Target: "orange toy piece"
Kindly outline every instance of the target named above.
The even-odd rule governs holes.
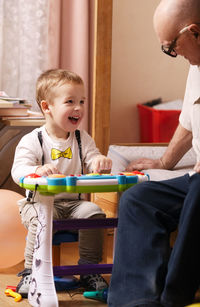
[[[16,265],[24,259],[24,252],[26,239],[27,231],[21,222],[18,205],[17,206],[17,201],[25,197],[13,191],[2,189],[0,189],[0,200],[1,198],[0,214],[0,268],[7,268]]]
[[[63,178],[67,176],[63,174],[53,174],[51,175],[47,176],[50,178]]]
[[[139,175],[144,175],[144,173],[136,170],[134,171],[128,172],[124,171],[126,172],[121,172],[120,174],[128,176]]]
[[[9,296],[14,297],[14,301],[17,302],[21,301],[22,299],[22,298],[21,294],[18,293],[13,291],[12,289],[6,289],[5,292],[6,295]]]

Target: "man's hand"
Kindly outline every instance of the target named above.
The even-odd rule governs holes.
[[[107,173],[111,171],[112,165],[112,160],[109,158],[103,155],[100,155],[98,156],[93,160],[92,165],[92,169],[94,173],[106,172]]]
[[[42,166],[38,166],[38,167],[35,172],[37,175],[42,176],[47,176],[53,174],[58,174],[60,173],[56,167],[52,164],[46,164]]]
[[[179,123],[179,124],[166,150],[160,159],[153,159],[143,158],[136,160],[131,161],[129,165],[127,167],[127,171],[137,170],[150,169],[173,169],[176,164],[177,164],[184,155],[192,146],[192,132],[186,129]]]
[[[164,166],[161,159],[153,159],[145,158],[141,158],[136,160],[131,161],[129,165],[127,166],[126,170],[129,171],[139,170],[138,171],[145,169],[164,169]]]

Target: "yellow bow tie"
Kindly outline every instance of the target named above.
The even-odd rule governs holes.
[[[52,160],[55,160],[60,158],[61,157],[65,158],[72,159],[72,152],[70,147],[69,147],[63,152],[57,149],[53,148],[51,151],[51,156]]]

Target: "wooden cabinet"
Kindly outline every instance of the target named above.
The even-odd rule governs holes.
[[[117,217],[118,213],[117,214],[118,209],[118,205],[120,194],[121,193],[115,192],[110,192],[106,193],[96,193],[92,194],[91,199],[93,202],[100,206],[105,213],[107,218]]]

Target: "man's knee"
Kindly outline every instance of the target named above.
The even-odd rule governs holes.
[[[197,186],[197,190],[199,190],[199,188],[198,188],[200,184],[200,173],[196,173],[190,177],[190,184],[195,187],[196,186]]]
[[[139,209],[144,210],[144,207],[149,207],[149,195],[151,195],[152,191],[152,185],[148,183],[151,183],[149,182],[142,182],[144,183],[137,184],[124,192],[121,197],[119,207],[119,212],[124,211],[125,213],[126,209],[128,212],[131,208],[132,211],[134,208],[138,208]]]
[[[131,202],[135,200],[135,201],[138,200],[143,199],[143,197],[147,194],[149,189],[149,185],[148,182],[142,182],[144,183],[137,184],[127,190],[122,194],[121,201],[123,203]]]

